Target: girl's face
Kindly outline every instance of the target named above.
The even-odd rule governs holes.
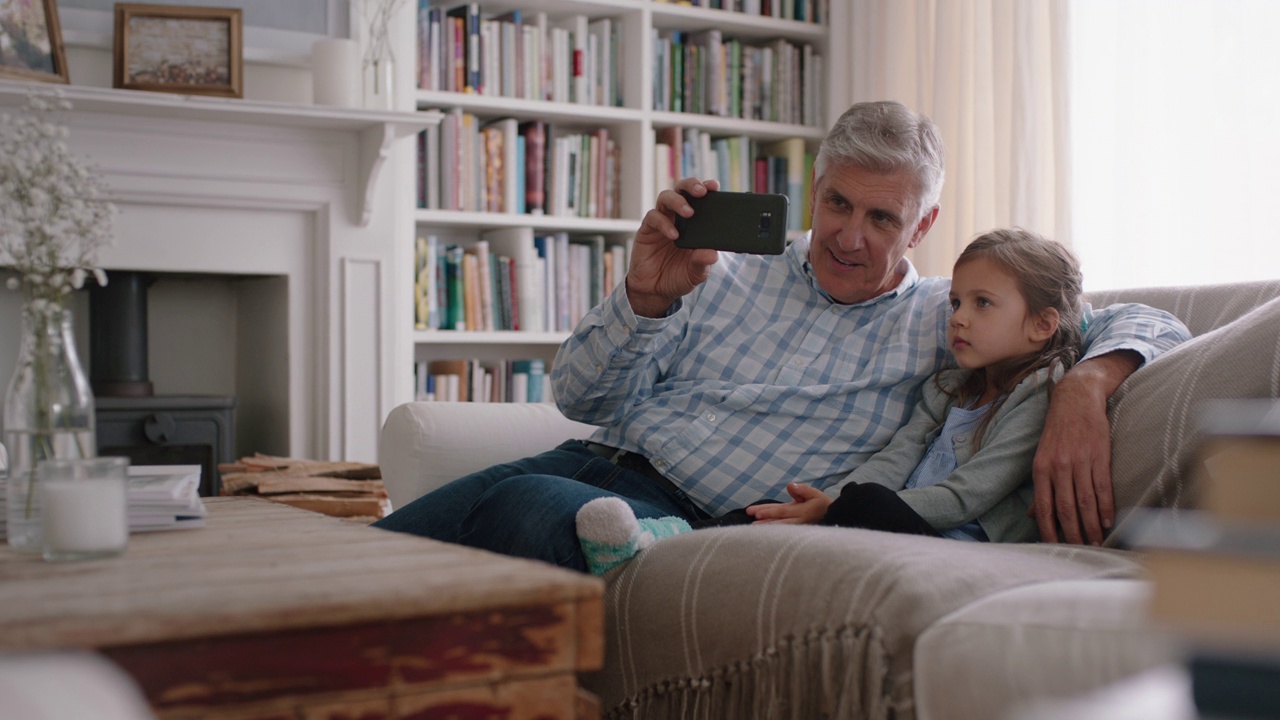
[[[948,343],[958,365],[968,369],[981,369],[998,362],[1030,354],[1040,350],[1057,329],[1057,312],[1051,308],[1035,316],[1031,314],[1014,278],[987,258],[976,257],[954,267],[950,296],[952,315],[948,330]]]

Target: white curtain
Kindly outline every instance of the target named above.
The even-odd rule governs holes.
[[[1070,243],[1070,156],[1068,140],[1069,40],[1067,0],[833,0],[833,59],[849,69],[846,74],[833,67],[833,81],[848,84],[833,89],[832,97],[859,100],[895,99],[931,117],[941,130],[946,150],[946,178],[938,221],[912,257],[922,275],[949,275],[955,258],[974,235],[997,226],[1019,226]],[[833,120],[842,108],[830,108]]]
[[[1178,284],[1195,284],[1280,278],[1280,235],[1274,210],[1280,199],[1280,4],[1272,0],[1073,0],[1073,100],[1076,248],[1084,267],[1086,287],[1093,289]]]

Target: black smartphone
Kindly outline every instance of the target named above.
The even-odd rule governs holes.
[[[740,253],[778,255],[784,252],[786,241],[787,217],[789,202],[787,195],[717,191],[711,191],[699,199],[682,192],[694,211],[694,216],[687,218],[677,215],[674,221],[679,235],[674,244],[682,248],[707,248]]]

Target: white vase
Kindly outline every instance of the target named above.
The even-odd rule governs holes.
[[[8,387],[4,405],[4,443],[10,456],[6,486],[6,515],[8,542],[17,552],[40,553],[42,548],[41,520],[36,467],[41,460],[87,458],[96,455],[94,401],[89,381],[79,361],[75,346],[71,312],[59,304],[30,299],[23,304],[21,341],[18,361]]]

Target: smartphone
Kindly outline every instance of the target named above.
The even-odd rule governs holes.
[[[707,248],[740,253],[778,255],[784,252],[786,241],[787,217],[789,202],[787,195],[717,191],[711,191],[699,199],[682,192],[694,211],[694,216],[687,218],[677,215],[674,221],[679,235],[674,244],[682,248]]]

